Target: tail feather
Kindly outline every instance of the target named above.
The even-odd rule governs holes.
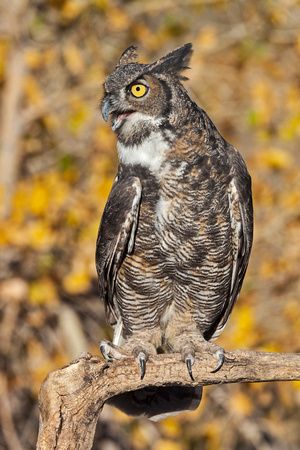
[[[186,411],[192,411],[198,408],[202,397],[202,387],[183,387],[179,386],[157,387],[149,387],[134,391],[124,393],[111,398],[107,403],[119,409],[128,415],[133,416],[143,416],[155,421],[162,420]]]

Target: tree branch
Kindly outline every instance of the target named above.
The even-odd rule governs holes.
[[[265,353],[241,350],[226,352],[226,358],[222,369],[216,373],[210,373],[215,367],[215,360],[209,355],[199,353],[193,367],[194,383],[190,378],[185,365],[178,354],[156,355],[147,362],[146,374],[143,380],[140,379],[140,369],[133,357],[119,361],[111,362],[104,361],[101,357],[88,353],[65,367],[49,374],[43,382],[39,393],[40,425],[37,449],[42,450],[58,448],[63,449],[88,449],[92,447],[97,420],[105,402],[115,395],[152,386],[160,387],[167,386],[188,386],[193,387],[224,383],[249,382],[282,381],[300,380],[300,354]]]

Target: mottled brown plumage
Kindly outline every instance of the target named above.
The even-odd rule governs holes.
[[[106,358],[121,358],[133,354],[141,366],[143,377],[148,356],[158,351],[177,352],[181,353],[191,375],[196,352],[209,351],[218,359],[217,371],[224,361],[224,350],[209,341],[218,337],[226,324],[240,291],[248,263],[252,242],[252,210],[251,181],[244,162],[238,151],[223,139],[205,112],[191,100],[181,82],[185,78],[180,73],[187,68],[191,53],[191,44],[186,44],[152,64],[137,64],[136,48],[130,47],[124,52],[115,70],[107,79],[104,85],[105,94],[102,109],[104,120],[112,115],[112,127],[118,137],[119,169],[104,211],[97,241],[96,262],[99,279],[100,295],[105,304],[108,320],[115,329],[113,344],[102,340],[101,349]],[[161,414],[172,411],[167,411],[162,407]],[[199,391],[194,395],[200,400]]]

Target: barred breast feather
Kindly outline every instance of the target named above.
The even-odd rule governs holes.
[[[164,320],[167,310],[180,311],[191,305],[193,317],[207,340],[217,337],[225,326],[241,287],[250,254],[251,242],[252,205],[247,195],[250,183],[244,163],[235,149],[224,141],[212,126],[210,132],[215,144],[214,150],[207,150],[201,133],[195,136],[188,132],[174,143],[169,144],[160,137],[156,143],[153,136],[150,142],[145,141],[141,150],[145,153],[148,144],[150,158],[140,156],[139,147],[127,149],[130,160],[129,165],[123,148],[123,159],[104,212],[97,244],[97,256],[99,277],[104,300],[109,312],[110,323],[115,324],[121,316],[124,335],[128,336],[146,326],[151,327]],[[158,158],[151,155],[153,145],[157,148]]]

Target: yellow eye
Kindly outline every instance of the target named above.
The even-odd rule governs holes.
[[[145,85],[141,84],[136,84],[131,87],[131,92],[133,96],[139,98],[145,95],[147,91],[147,87]]]

